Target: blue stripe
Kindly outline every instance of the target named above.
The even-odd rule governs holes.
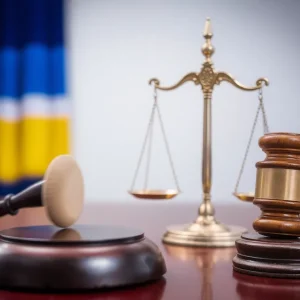
[[[41,43],[50,46],[50,47],[64,44],[63,35],[63,10],[64,0],[0,0],[0,46],[10,46],[16,48],[20,48],[29,43]]]
[[[20,40],[21,33],[18,28],[18,24],[20,23],[22,16],[20,13],[21,9],[18,5],[18,1],[14,0],[1,0],[0,3],[0,47],[4,45],[4,46],[8,46],[16,48],[21,46],[21,38]]]
[[[50,95],[62,95],[66,93],[65,80],[65,51],[64,47],[63,22],[64,21],[63,0],[0,0],[0,97],[6,97],[18,100],[24,95],[31,93],[45,94]]]
[[[1,73],[0,82],[0,96],[4,97],[15,98],[19,97],[20,85],[20,79],[19,75],[20,63],[20,56],[19,52],[15,49],[10,47],[5,48],[0,50],[0,75]]]
[[[49,52],[50,63],[50,67],[49,71],[51,80],[50,81],[49,94],[54,95],[66,94],[66,85],[65,80],[66,76],[65,71],[65,51],[64,47],[60,46],[57,46],[50,49]]]
[[[3,197],[7,195],[8,194],[14,194],[18,193],[31,185],[43,179],[41,178],[25,178],[11,184],[0,182],[0,197]]]
[[[42,93],[52,95],[59,95],[65,93],[65,83],[64,48],[60,46],[50,49],[40,44],[36,44],[34,45],[29,45],[24,51],[22,56],[23,62],[23,75],[22,94],[35,93]]]
[[[65,81],[64,48],[61,46],[55,47],[50,49],[41,44],[28,45],[23,51],[18,51],[12,48],[8,47],[0,49],[0,72],[1,76],[0,85],[0,97],[18,98],[29,93],[39,93],[51,95],[60,95],[65,94]]]
[[[49,16],[48,20],[48,31],[49,35],[48,44],[52,46],[52,47],[62,45],[64,44],[64,0],[50,0],[46,1],[48,5],[48,12]]]
[[[24,49],[22,56],[22,66],[23,71],[22,78],[22,94],[33,93],[43,93],[48,94],[49,90],[49,74],[48,69],[49,65],[48,54],[48,49],[46,46],[39,44],[30,45]]]

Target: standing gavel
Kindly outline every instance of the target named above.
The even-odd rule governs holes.
[[[299,217],[300,211],[300,134],[284,133],[269,133],[260,138],[259,145],[266,154],[265,160],[261,161],[256,164],[257,169],[255,198],[253,202],[255,205],[259,206],[262,212],[261,216],[253,222],[253,228],[259,233],[266,236],[275,237],[300,237],[300,221]]]
[[[271,133],[265,135],[259,139],[259,145],[266,155],[265,159],[256,163],[257,168],[255,197],[253,203],[259,207],[261,211],[261,215],[253,222],[253,229],[258,233],[245,233],[236,242],[236,247],[237,253],[233,260],[233,269],[237,272],[256,276],[280,278],[300,278],[300,240],[296,237],[300,237],[300,134],[284,133]]]
[[[45,207],[48,218],[57,226],[65,228],[70,226],[76,222],[80,215],[82,210],[84,199],[84,188],[83,179],[80,168],[72,156],[68,155],[61,155],[54,158],[49,165],[42,180],[30,186],[16,195],[10,194],[0,201],[0,217],[8,214],[15,215],[18,213],[19,209],[33,207]]]

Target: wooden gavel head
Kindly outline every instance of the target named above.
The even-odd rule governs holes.
[[[14,215],[22,208],[37,207],[44,206],[48,217],[55,225],[63,228],[71,226],[79,217],[82,210],[84,199],[84,189],[83,178],[79,167],[74,159],[69,155],[60,155],[53,159],[49,165],[42,180],[34,184],[18,194],[14,195],[11,194],[6,196],[3,201],[0,201],[0,217],[7,214]]]
[[[254,204],[260,207],[262,214],[253,224],[253,228],[259,233],[266,236],[283,238],[294,237],[300,237],[300,221],[299,217],[300,211],[300,134],[282,133],[267,134],[260,138],[259,145],[266,154],[265,160],[257,163],[256,186]]]

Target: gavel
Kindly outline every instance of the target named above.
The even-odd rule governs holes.
[[[46,212],[48,217],[54,225],[64,228],[68,227],[75,223],[81,213],[84,200],[84,190],[83,177],[80,169],[77,163],[73,157],[69,155],[61,155],[54,158],[50,163],[44,175],[44,178],[36,183],[30,186],[16,195],[10,194],[0,201],[0,216],[8,215],[16,215],[20,209],[32,207],[45,207]]]
[[[261,209],[262,214],[253,224],[253,228],[259,233],[264,236],[284,238],[300,237],[300,221],[299,217],[300,211],[300,134],[284,133],[269,133],[260,138],[259,145],[266,154],[266,158],[256,164],[257,169],[255,198],[253,203]]]

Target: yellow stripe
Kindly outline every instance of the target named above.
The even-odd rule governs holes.
[[[0,179],[8,182],[12,182],[18,178],[20,173],[19,170],[19,122],[9,122],[0,120]]]
[[[69,153],[69,135],[68,124],[69,120],[65,118],[54,119],[38,118],[27,118],[18,122],[9,122],[0,120],[0,180],[6,182],[10,182],[22,177],[39,177],[43,175],[50,161],[57,155],[62,154]]]
[[[68,154],[70,151],[70,143],[69,136],[70,138],[69,129],[69,119],[65,118],[55,118],[57,119],[52,119],[50,120],[51,124],[51,141],[52,143],[51,148],[52,152],[50,154],[51,159],[59,155],[64,154]]]

